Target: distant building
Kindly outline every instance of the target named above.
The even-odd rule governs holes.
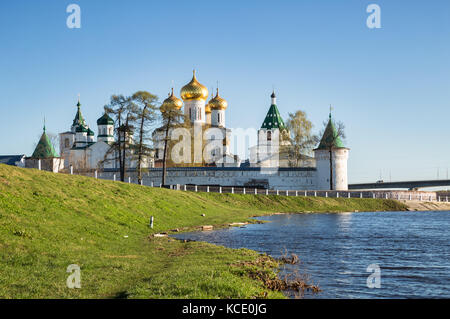
[[[180,91],[181,100],[175,96],[173,89],[167,98],[162,103],[161,110],[168,108],[183,110],[186,121],[169,128],[169,139],[166,157],[167,171],[166,184],[185,184],[248,187],[253,187],[284,190],[348,190],[347,171],[348,150],[339,138],[330,113],[327,126],[319,144],[314,151],[314,157],[303,155],[300,160],[291,160],[292,148],[289,136],[289,132],[277,108],[275,91],[271,95],[271,104],[258,133],[257,145],[250,148],[250,160],[241,161],[238,156],[230,153],[230,140],[231,130],[226,127],[226,111],[229,103],[219,95],[219,91],[207,102],[209,94],[207,88],[197,81],[195,70],[192,79]],[[70,130],[59,134],[61,158],[55,152],[44,130],[43,134],[33,155],[25,161],[26,167],[38,167],[53,171],[74,169],[76,173],[91,174],[93,170],[100,170],[98,178],[115,179],[119,170],[118,155],[114,147],[115,141],[115,121],[105,113],[97,120],[98,134],[95,141],[95,133],[90,129],[82,115],[80,101],[78,101],[76,114]],[[147,169],[141,181],[144,185],[158,185],[161,181],[166,129],[160,127],[152,132],[154,150],[149,156],[144,157],[141,167]],[[130,180],[137,180],[137,162],[131,146],[130,151],[131,156],[127,156],[126,173]],[[179,143],[179,138],[186,142],[179,132],[188,133],[191,143]],[[125,137],[130,144],[134,144],[132,134]],[[333,184],[330,188],[330,178]]]
[[[21,167],[25,167],[25,161],[26,155],[22,154],[20,155],[4,155],[0,156],[0,164],[10,165],[15,166]]]
[[[161,109],[170,108],[175,108],[179,110],[184,106],[184,113],[185,117],[190,124],[182,126],[189,131],[192,149],[195,142],[201,141],[201,160],[194,156],[184,163],[174,163],[171,157],[171,150],[167,150],[167,158],[169,166],[182,166],[191,167],[195,166],[216,167],[239,167],[241,162],[238,156],[230,153],[230,138],[231,130],[226,128],[226,110],[228,106],[228,102],[219,95],[219,90],[217,87],[215,96],[211,95],[211,99],[207,102],[209,93],[207,88],[198,81],[194,70],[192,78],[190,82],[183,86],[180,92],[181,100],[174,95],[173,88],[167,99],[164,100]],[[157,129],[153,132],[153,136],[155,143],[155,167],[162,167],[162,163],[164,155],[164,145],[165,133],[163,127]],[[170,128],[169,133],[170,137],[174,128]],[[205,151],[207,147],[211,150]],[[201,133],[201,137],[196,136]]]
[[[60,148],[66,170],[70,169],[71,165],[76,170],[83,171],[109,169],[119,169],[118,156],[112,146],[115,142],[114,131],[114,120],[105,112],[97,121],[98,133],[96,142],[95,140],[95,134],[88,126],[82,114],[80,101],[78,99],[76,114],[72,124],[70,130],[59,134],[60,138]],[[152,167],[152,159],[145,157],[143,167]],[[136,161],[130,159],[126,164],[127,168],[136,168]],[[132,143],[132,139],[129,141]]]

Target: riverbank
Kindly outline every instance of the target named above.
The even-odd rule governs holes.
[[[262,258],[257,252],[244,249],[235,250],[200,242],[181,242],[167,237],[157,238],[153,234],[177,229],[181,231],[193,230],[204,225],[223,227],[234,222],[251,222],[250,217],[271,214],[277,212],[329,212],[405,210],[406,206],[398,201],[374,199],[323,198],[201,193],[174,191],[131,184],[19,168],[0,164],[0,298],[252,298],[256,297],[283,298],[283,293],[270,290],[260,281],[250,278],[250,274],[256,270],[274,276],[277,264],[272,258],[263,258],[264,262],[256,262]],[[66,287],[67,267],[72,263],[81,267],[81,289],[70,289]],[[154,216],[154,229],[149,228],[150,216]]]
[[[416,201],[400,201],[403,203],[407,206],[409,211],[450,211],[450,202],[438,202]]]

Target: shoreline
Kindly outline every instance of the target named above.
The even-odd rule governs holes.
[[[439,203],[415,201],[412,206],[408,206],[407,210],[399,211],[367,211],[361,212],[357,211],[351,212],[338,211],[334,212],[315,212],[311,211],[305,212],[278,212],[266,214],[260,214],[250,217],[250,222],[234,222],[227,225],[212,225],[214,228],[206,231],[214,231],[222,229],[236,227],[240,228],[250,224],[257,224],[270,223],[270,221],[256,219],[260,217],[282,215],[313,214],[341,214],[362,213],[385,212],[391,212],[420,211],[424,212],[431,211],[450,211],[450,203]],[[282,260],[284,258],[278,258],[264,252],[255,250],[249,249],[260,256],[263,256],[275,265],[274,269],[269,269],[269,272],[276,277],[275,281],[289,285],[289,283],[284,281],[286,279],[280,276],[284,265],[289,263]],[[321,289],[320,286],[316,286],[312,283],[308,282],[301,282],[299,286],[313,287],[311,288],[306,288],[302,291],[299,291],[292,293],[292,287],[287,287],[283,289],[277,290],[283,294],[283,298],[288,299],[296,299],[306,293],[313,294],[320,293]],[[176,240],[183,242],[190,241],[210,244],[224,249],[239,250],[239,249],[200,240],[181,239],[174,237],[170,237]],[[262,278],[256,276],[255,280],[269,289],[273,284],[273,278],[269,281],[260,279]],[[202,232],[201,226],[197,226],[196,229],[192,229],[169,234],[169,236],[179,233]],[[254,267],[258,267],[258,261],[249,263]],[[249,273],[250,276],[255,277],[253,273]],[[438,208],[436,204],[441,204]],[[290,254],[287,250],[285,254]],[[294,286],[300,282],[295,282]],[[314,292],[315,288],[319,291]]]
[[[398,202],[404,203],[407,207],[407,211],[450,211],[450,202],[438,202],[416,201],[410,201],[402,200]]]
[[[273,279],[275,263],[256,252],[244,249],[233,250],[205,243],[187,242],[183,243],[167,237],[155,238],[153,234],[174,230],[185,231],[199,230],[203,225],[213,225],[220,228],[236,222],[256,222],[250,218],[278,213],[370,211],[368,210],[406,210],[406,205],[392,200],[372,199],[322,198],[205,193],[185,192],[96,179],[0,165],[0,266],[5,275],[0,290],[1,298],[187,298],[191,299],[206,298],[284,298],[282,294],[264,287],[263,283],[253,278],[255,269]],[[82,289],[68,289],[66,285],[67,275],[66,269],[72,263],[81,267]],[[149,220],[154,217],[154,227],[150,229]]]

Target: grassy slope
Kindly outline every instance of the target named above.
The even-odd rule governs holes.
[[[251,216],[267,214],[272,212],[401,210],[405,207],[398,202],[368,199],[350,199],[312,198],[181,192],[76,176],[63,175],[0,165],[0,298],[78,298],[137,297],[168,298],[219,298],[234,297],[247,298],[263,294],[266,290],[261,284],[248,278],[239,268],[230,265],[239,262],[256,260],[258,253],[248,250],[234,250],[203,243],[188,242],[184,243],[168,238],[148,238],[149,233],[179,228],[187,229],[201,225],[218,225],[247,220]],[[67,276],[66,269],[69,264],[81,265],[82,289],[68,289],[65,284]],[[155,215],[155,226],[153,230],[148,228],[149,218]],[[270,291],[268,297],[283,297],[280,293]]]

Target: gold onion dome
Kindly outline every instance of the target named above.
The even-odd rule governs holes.
[[[195,74],[195,69],[193,72],[193,77],[191,81],[181,89],[180,95],[183,100],[205,100],[208,98],[209,92],[208,94],[208,89],[197,81]]]
[[[175,108],[179,110],[182,106],[183,104],[181,100],[174,95],[173,89],[172,87],[171,93],[168,98],[166,98],[163,102],[161,106],[161,110],[164,112],[165,109],[170,108]]]
[[[211,101],[212,101],[214,97],[213,98],[213,94],[211,94],[211,98],[205,106],[205,113],[211,113]]]
[[[213,110],[224,110],[227,108],[228,104],[228,103],[226,100],[219,96],[219,91],[217,87],[217,89],[216,96],[208,103]]]

